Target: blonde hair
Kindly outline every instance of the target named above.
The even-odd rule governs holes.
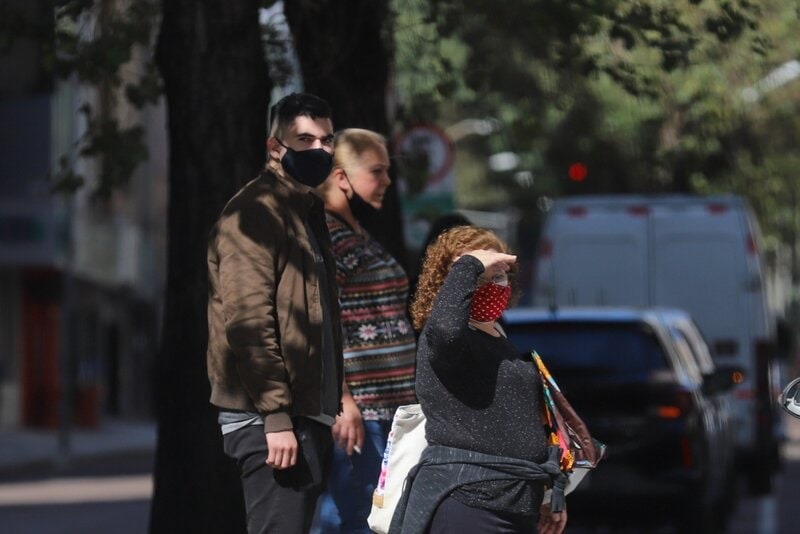
[[[410,310],[414,329],[421,330],[429,316],[435,299],[449,271],[454,260],[461,255],[472,250],[491,249],[505,253],[511,253],[509,246],[491,231],[473,226],[458,226],[442,233],[427,249],[416,291]],[[518,292],[516,282],[516,265],[512,265],[509,278],[515,300]]]
[[[357,128],[349,128],[337,132],[335,136],[334,151],[334,158],[332,171],[338,168],[346,169],[350,169],[359,165],[364,154],[373,151],[380,153],[382,150],[386,150],[386,138],[382,135],[376,132],[370,130]],[[317,188],[324,193],[331,187],[331,183],[327,180]]]

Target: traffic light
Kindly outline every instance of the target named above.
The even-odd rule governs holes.
[[[569,166],[568,173],[569,179],[574,182],[583,182],[586,178],[588,174],[588,168],[584,163],[580,162],[574,162]]]

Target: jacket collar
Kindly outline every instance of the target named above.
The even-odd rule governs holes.
[[[265,171],[272,173],[277,178],[277,182],[291,193],[296,194],[302,205],[306,212],[314,205],[323,201],[316,189],[308,186],[299,182],[287,174],[280,163],[276,160],[270,159],[265,166]]]

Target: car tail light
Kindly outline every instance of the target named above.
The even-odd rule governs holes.
[[[746,235],[746,249],[748,253],[752,256],[758,256],[758,248],[757,243],[755,239],[751,234]]]
[[[731,372],[731,379],[734,385],[738,385],[743,383],[745,379],[745,373],[739,370],[735,370]]]
[[[681,417],[682,413],[681,409],[677,406],[668,405],[658,406],[658,413],[659,417],[666,419],[676,419]]]
[[[692,410],[692,398],[690,392],[682,389],[674,390],[666,402],[661,402],[656,408],[656,414],[663,419],[678,419],[687,415]]]
[[[688,437],[684,436],[680,438],[681,460],[683,467],[691,468],[693,465],[693,452],[691,443]]]
[[[707,205],[707,209],[710,214],[715,215],[721,215],[727,213],[729,209],[727,205],[720,203],[712,203]]]
[[[586,216],[588,212],[587,208],[583,206],[572,206],[566,209],[568,215],[575,218],[578,218]]]
[[[633,216],[647,216],[651,210],[647,206],[635,205],[636,206],[631,206],[627,208],[628,213]]]
[[[773,400],[771,395],[769,369],[773,352],[773,345],[769,340],[759,339],[755,341],[756,362],[757,362],[755,375],[756,389],[756,399],[757,431],[759,436],[769,436],[772,431],[772,420]]]

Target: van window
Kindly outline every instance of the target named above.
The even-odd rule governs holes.
[[[529,351],[536,350],[551,369],[568,369],[572,375],[581,374],[591,375],[599,380],[628,381],[643,381],[651,377],[654,371],[669,370],[668,362],[661,346],[651,328],[644,323],[596,322],[576,322],[561,321],[550,323],[509,324],[505,326],[509,339],[526,357]]]
[[[714,369],[714,363],[708,348],[707,342],[699,328],[693,323],[679,323],[675,325],[685,337],[702,373],[705,374],[712,372]]]

